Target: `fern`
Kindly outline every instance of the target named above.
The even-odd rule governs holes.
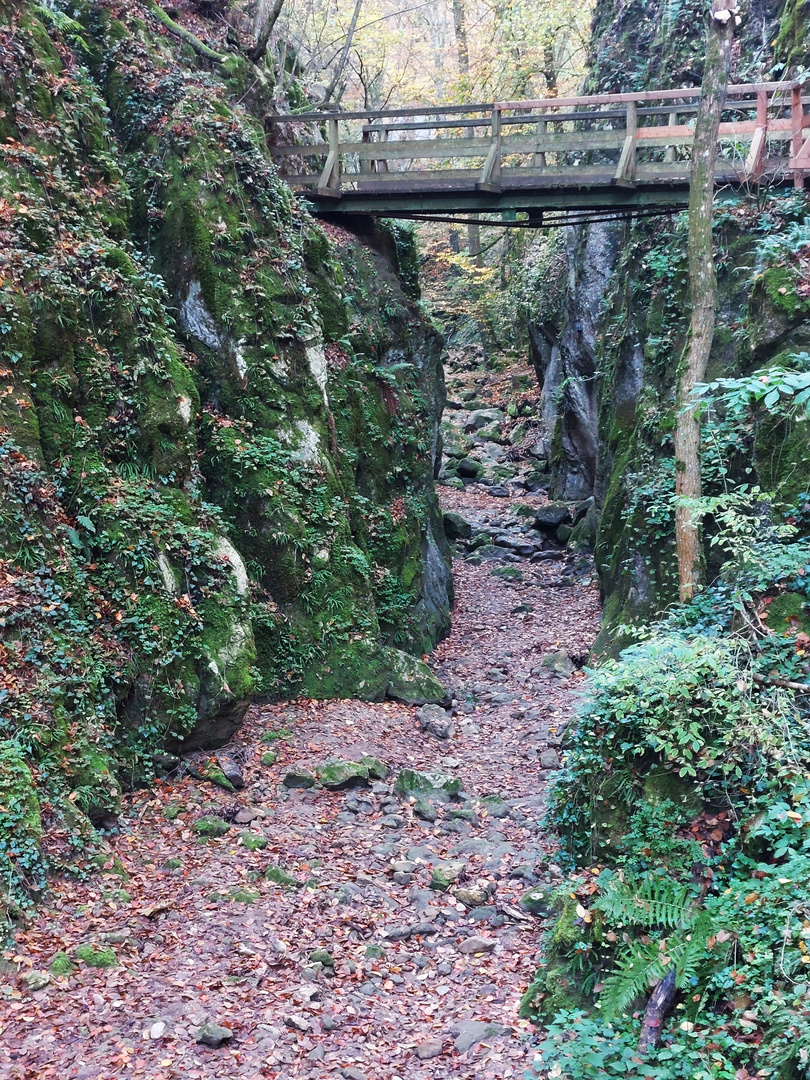
[[[621,882],[613,881],[593,906],[604,914],[609,922],[631,926],[656,927],[668,929],[688,929],[694,924],[696,914],[691,905],[691,894],[690,889],[663,878],[646,878],[640,888],[633,889]]]
[[[715,952],[717,929],[709,912],[693,908],[690,889],[664,879],[648,879],[635,891],[622,882],[612,882],[593,907],[603,913],[609,921],[660,932],[652,938],[646,935],[634,938],[625,935],[626,943],[616,956],[614,971],[606,978],[600,997],[600,1009],[607,1019],[624,1012],[635,999],[645,993],[675,968],[677,989],[698,984],[700,966],[708,962],[714,965],[725,958],[726,950]],[[661,931],[675,931],[667,937],[661,935]]]

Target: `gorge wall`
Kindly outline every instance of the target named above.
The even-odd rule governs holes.
[[[0,838],[2,873],[36,887],[43,874],[42,842],[53,867],[72,855],[48,846],[47,836],[75,837],[118,805],[120,788],[153,776],[165,747],[218,746],[234,731],[252,697],[321,696],[438,700],[444,692],[417,658],[447,630],[452,592],[449,557],[432,482],[444,396],[439,337],[418,311],[411,234],[384,228],[364,237],[314,223],[278,179],[251,111],[253,72],[237,56],[215,67],[155,21],[150,4],[106,2],[50,6],[0,3],[0,564],[3,681],[0,692],[0,783],[8,813]]]
[[[566,230],[567,284],[563,316],[553,323],[533,326],[535,362],[543,378],[544,410],[552,426],[552,494],[571,500],[595,495],[596,508],[576,537],[594,545],[606,603],[602,645],[617,625],[650,616],[678,597],[673,517],[675,386],[688,323],[686,214],[635,224],[599,224]],[[747,374],[792,356],[792,365],[806,363],[810,339],[808,202],[798,193],[720,192],[715,222],[720,311],[707,379]],[[595,10],[587,92],[596,93],[700,85],[704,31],[703,4],[600,0]],[[742,440],[717,418],[704,440],[704,488],[707,495],[721,494],[727,475],[761,486],[789,505],[810,486],[810,455],[803,430],[784,421],[753,422]],[[775,0],[747,5],[735,45],[732,81],[739,83],[785,78],[809,56],[805,4]]]

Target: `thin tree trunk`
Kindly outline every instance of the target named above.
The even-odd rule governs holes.
[[[719,126],[729,78],[735,17],[734,0],[714,0],[709,24],[704,75],[696,120],[691,162],[688,241],[691,320],[689,342],[679,381],[676,402],[675,457],[675,535],[681,600],[685,602],[693,597],[702,580],[703,568],[700,525],[694,503],[701,495],[700,466],[700,422],[696,404],[689,393],[693,387],[704,379],[714,333],[717,298],[717,284],[713,251],[712,228],[715,169]]]
[[[463,97],[469,93],[469,52],[466,25],[466,14],[464,6],[464,0],[452,0],[453,22],[460,82],[460,87]],[[468,237],[468,251],[476,266],[482,266],[480,234],[480,227],[475,224],[470,224],[467,229]],[[467,129],[466,136],[473,137],[473,129]]]
[[[463,0],[453,0],[452,4],[454,29],[458,59],[459,71],[463,76],[467,76],[469,72],[469,55],[466,28],[466,21]]]
[[[257,63],[262,60],[266,52],[270,36],[283,8],[285,0],[274,0],[271,7],[270,0],[259,0],[254,25],[254,34],[255,44],[249,55],[251,60]]]
[[[318,107],[321,107],[329,102],[336,89],[345,68],[361,9],[363,0],[356,0],[355,6],[350,24],[347,32],[346,39],[331,81]]]

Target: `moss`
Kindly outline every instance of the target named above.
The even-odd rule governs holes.
[[[264,850],[268,844],[268,840],[266,836],[248,831],[243,831],[240,835],[240,840],[243,847],[249,851]]]
[[[774,492],[787,505],[794,505],[799,495],[807,490],[810,473],[810,444],[808,440],[806,422],[791,420],[770,416],[760,420],[755,429],[753,456],[759,480],[765,490]]]
[[[287,888],[300,888],[302,883],[294,876],[279,866],[272,864],[266,868],[264,875],[265,879]]]
[[[775,634],[786,635],[794,635],[799,632],[810,633],[810,606],[806,596],[793,592],[784,592],[775,597],[768,606],[765,618],[768,630]]]
[[[223,837],[231,828],[230,824],[219,817],[214,815],[210,815],[201,818],[194,822],[191,827],[193,833],[203,839]]]
[[[774,43],[774,56],[788,68],[806,68],[810,59],[810,6],[807,0],[786,0],[782,10],[777,37]]]
[[[92,944],[83,944],[78,946],[75,951],[76,958],[88,966],[105,969],[113,967],[117,965],[117,958],[115,952],[111,948],[102,946],[97,947]]]
[[[761,284],[768,299],[774,307],[783,312],[793,321],[797,320],[802,315],[810,314],[810,301],[804,299],[798,294],[797,287],[800,281],[797,271],[793,267],[780,265],[767,268],[761,276]]]
[[[69,976],[77,969],[68,954],[63,951],[60,951],[54,954],[49,967],[51,974],[57,977]]]

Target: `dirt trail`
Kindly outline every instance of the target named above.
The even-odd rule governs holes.
[[[563,730],[573,711],[583,676],[552,674],[540,661],[560,648],[576,659],[585,654],[598,627],[597,590],[567,561],[530,562],[504,550],[505,563],[456,560],[457,603],[452,636],[438,647],[432,662],[456,700],[455,735],[445,742],[421,731],[413,708],[390,704],[301,702],[254,708],[229,752],[241,768],[245,787],[233,794],[189,777],[134,794],[111,840],[108,870],[86,882],[57,881],[34,922],[17,936],[0,1002],[0,1076],[34,1078],[284,1078],[367,1080],[522,1077],[531,1060],[528,1025],[517,1019],[517,1004],[536,967],[540,921],[519,905],[527,889],[554,877],[552,846],[538,825]],[[294,766],[311,770],[331,756],[355,760],[367,753],[381,759],[391,770],[384,781],[345,791],[285,788],[283,779]],[[433,822],[416,816],[413,801],[392,791],[396,775],[404,767],[456,776],[469,799],[418,806]],[[518,533],[507,501],[468,491],[447,493],[447,503],[480,526]],[[115,967],[78,966],[36,990],[56,953],[88,943],[115,953]],[[192,825],[204,814],[252,820],[204,843],[196,837]],[[215,1049],[195,1041],[206,1022],[230,1028],[233,1037]],[[429,886],[437,863],[445,876],[459,878],[445,893]],[[250,852],[241,839],[243,829],[267,838],[267,848]],[[263,876],[272,865],[295,880],[285,886]],[[492,570],[506,564],[523,580],[508,580]],[[271,749],[279,753],[274,765],[261,760]]]

